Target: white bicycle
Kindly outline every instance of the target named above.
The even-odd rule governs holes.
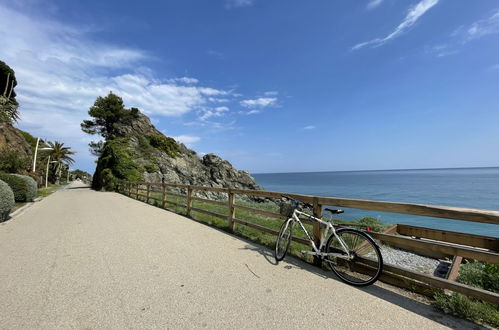
[[[316,256],[322,259],[341,280],[351,285],[358,286],[366,286],[372,284],[378,279],[382,272],[383,262],[382,256],[379,248],[373,239],[366,233],[360,230],[349,228],[343,228],[336,230],[332,223],[332,219],[332,215],[342,213],[344,211],[325,208],[331,215],[326,221],[303,212],[303,205],[310,207],[313,206],[288,197],[283,198],[290,200],[292,204],[283,204],[288,205],[288,209],[283,212],[282,207],[280,211],[291,217],[282,224],[275,245],[275,258],[277,262],[282,260],[285,256],[289,248],[292,238],[293,229],[296,223],[299,225],[305,234],[313,250],[311,251],[304,250],[300,253]],[[301,215],[313,221],[316,221],[325,226],[322,237],[320,237],[320,243],[318,247],[305,227],[300,219]],[[332,234],[328,237],[329,231]]]

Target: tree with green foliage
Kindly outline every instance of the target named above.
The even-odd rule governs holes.
[[[11,123],[17,121],[19,118],[19,114],[18,109],[19,105],[16,99],[16,94],[14,90],[17,84],[14,70],[9,67],[4,61],[0,61],[0,123]]]
[[[136,108],[126,109],[123,102],[122,98],[110,92],[106,97],[98,97],[94,103],[94,105],[89,109],[88,114],[95,119],[89,120],[85,120],[81,123],[81,127],[84,132],[92,135],[99,134],[107,140],[115,138],[115,124],[120,123],[125,123],[130,122],[133,118],[137,117],[138,111]]]
[[[51,149],[49,153],[51,161],[55,161],[51,167],[52,171],[51,172],[51,182],[54,183],[59,182],[62,172],[64,165],[68,166],[74,164],[74,159],[70,156],[76,153],[71,151],[70,147],[65,147],[63,143],[57,141],[53,142],[48,141],[48,144]]]
[[[119,180],[138,181],[142,179],[141,172],[143,170],[134,160],[127,148],[127,140],[124,138],[118,138],[116,139],[107,141],[102,150],[102,153],[97,162],[96,170],[92,182],[92,188],[98,190],[104,189],[112,190],[115,188]]]

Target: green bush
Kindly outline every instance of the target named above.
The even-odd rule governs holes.
[[[14,198],[16,202],[28,202],[33,200],[36,195],[36,182],[32,178],[25,176],[14,174],[0,173],[0,180],[4,181],[9,185],[12,190],[14,194]]]
[[[139,165],[134,161],[129,150],[129,140],[126,138],[119,138],[106,142],[102,150],[102,154],[98,161],[95,173],[93,177],[92,188],[98,190],[104,189],[109,190],[114,190],[119,180],[134,181],[140,181],[142,178]]]
[[[29,167],[29,160],[19,152],[15,150],[2,150],[0,153],[0,171],[2,171],[10,173],[14,173],[25,170]]]
[[[26,175],[12,174],[17,177],[18,177],[23,180],[26,186],[26,201],[33,201],[34,199],[37,195],[37,184],[35,180],[31,177]]]
[[[483,289],[494,292],[499,293],[499,264],[493,264],[476,261],[464,264],[460,267],[458,281],[465,284]]]
[[[11,210],[15,203],[14,194],[12,190],[9,186],[8,184],[1,180],[0,181],[0,221],[2,221],[6,220]]]
[[[178,145],[177,143],[173,138],[160,135],[156,134],[149,134],[148,136],[149,142],[151,146],[160,150],[167,153],[170,157],[174,158],[178,156],[180,150]]]
[[[159,167],[156,165],[152,163],[148,163],[144,165],[144,169],[149,173],[153,173],[159,171]]]

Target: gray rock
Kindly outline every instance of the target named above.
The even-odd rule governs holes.
[[[247,171],[243,171],[236,169],[227,161],[214,154],[206,154],[201,158],[192,150],[188,148],[183,144],[179,142],[179,155],[176,157],[171,157],[167,153],[155,148],[148,148],[148,150],[143,150],[140,145],[140,136],[144,137],[150,134],[165,136],[153,126],[148,117],[139,112],[138,118],[126,125],[123,124],[115,126],[119,136],[129,138],[129,148],[134,156],[134,160],[141,166],[144,167],[148,164],[155,164],[159,170],[152,173],[144,172],[143,177],[144,181],[158,183],[162,182],[167,183],[216,187],[240,189],[262,189],[255,181]],[[226,194],[210,192],[199,192],[197,195],[215,199],[227,199]]]

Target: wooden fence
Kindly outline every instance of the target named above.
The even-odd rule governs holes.
[[[192,217],[192,212],[198,212],[226,220],[229,228],[232,232],[236,224],[250,227],[276,236],[278,231],[247,220],[236,218],[236,210],[238,209],[282,221],[287,218],[280,214],[237,204],[236,195],[269,198],[278,198],[288,196],[313,205],[313,215],[320,218],[323,214],[323,206],[335,206],[396,213],[461,220],[499,225],[499,211],[403,203],[324,197],[257,190],[230,189],[224,188],[186,185],[138,182],[122,182],[118,187],[118,191],[128,196],[143,200],[149,204],[153,199],[158,206],[168,209],[170,205],[184,208],[187,216]],[[430,296],[442,289],[453,291],[488,302],[499,304],[499,294],[476,288],[456,282],[459,267],[463,258],[499,264],[499,238],[475,235],[398,224],[393,226],[383,233],[373,232],[368,233],[374,238],[386,244],[423,255],[441,258],[450,257],[453,261],[446,279],[410,270],[392,265],[385,264],[380,280],[384,282],[409,289]],[[193,201],[205,202],[210,204],[226,206],[229,210],[226,215],[193,206]],[[222,201],[196,197],[196,192],[206,192],[225,193],[228,201]],[[313,226],[314,237],[321,238],[321,226],[314,221]],[[168,196],[185,199],[185,204],[168,200]],[[309,246],[307,241],[294,236],[292,241]]]

